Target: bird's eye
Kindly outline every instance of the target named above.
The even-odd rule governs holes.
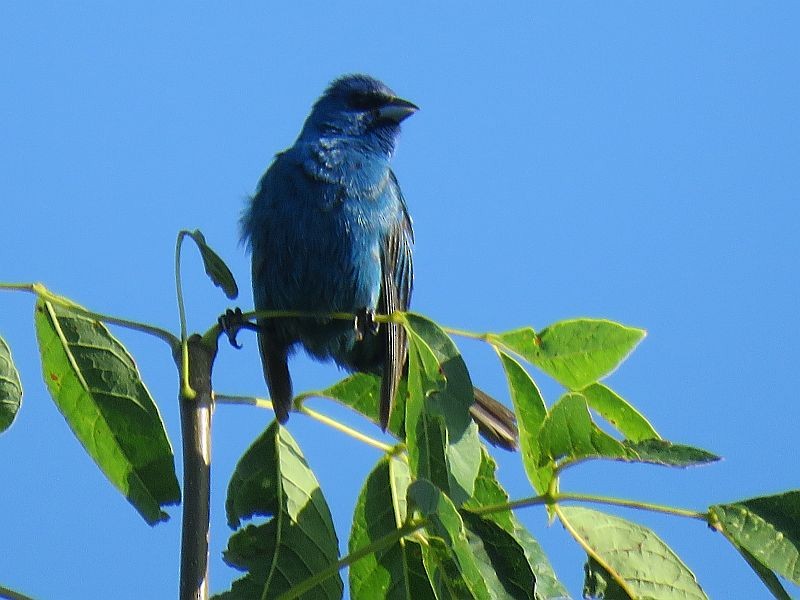
[[[351,108],[359,110],[367,110],[379,108],[386,103],[386,98],[380,94],[364,92],[352,92],[348,98],[348,104]]]

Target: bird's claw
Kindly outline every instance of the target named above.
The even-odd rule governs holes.
[[[374,310],[367,308],[363,308],[356,313],[354,320],[354,328],[356,339],[357,341],[361,341],[365,336],[368,333],[372,335],[377,335],[379,328],[379,324],[375,319],[375,314]]]
[[[259,329],[257,325],[245,319],[241,310],[238,306],[235,310],[227,309],[225,313],[217,319],[222,330],[226,335],[231,345],[237,349],[241,349],[242,345],[238,343],[236,338],[240,329],[248,329],[258,331]]]

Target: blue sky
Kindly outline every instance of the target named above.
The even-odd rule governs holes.
[[[800,191],[800,4],[728,2],[508,2],[497,8],[452,2],[402,7],[386,3],[237,3],[234,10],[194,3],[2,3],[0,14],[0,281],[39,281],[93,309],[177,329],[172,254],[178,229],[199,227],[233,269],[243,290],[240,306],[251,307],[248,257],[238,242],[237,217],[273,154],[292,143],[312,102],[334,76],[360,70],[378,77],[423,109],[406,122],[394,165],[416,226],[414,309],[451,326],[492,332],[579,316],[605,317],[648,329],[646,342],[606,382],[645,413],[663,437],[717,451],[726,461],[708,468],[682,471],[612,464],[586,465],[566,473],[562,488],[703,508],[709,504],[800,487],[794,451],[799,413],[798,206]],[[180,513],[152,530],[105,480],[74,439],[40,381],[30,296],[1,295],[0,334],[9,342],[25,386],[24,406],[14,426],[0,437],[0,583],[41,598],[166,598],[176,596]],[[711,598],[767,598],[755,576],[724,541],[699,523],[627,512],[621,514],[655,528],[693,570]],[[289,423],[330,501],[340,539],[346,543],[355,495],[379,454],[298,416]],[[225,484],[239,456],[272,416],[252,409],[222,406],[215,413],[211,588],[220,592],[236,574],[219,559],[228,535],[223,512]],[[115,330],[133,353],[160,408],[176,450],[179,445],[175,374],[167,348],[147,337]],[[543,510],[529,509],[519,514],[551,556],[558,573],[578,598],[584,556],[558,524],[548,527]],[[243,337],[243,351],[223,348],[216,366],[214,385],[222,393],[265,394],[254,339]],[[204,331],[228,305],[189,251],[184,271],[190,326]],[[507,397],[500,368],[485,347],[460,342],[475,382],[500,397]],[[298,391],[325,385],[341,376],[334,367],[297,358],[291,367]],[[531,494],[517,456],[503,455],[498,476],[516,498]],[[316,406],[376,434],[375,429],[342,411],[317,402]],[[535,373],[549,403],[557,399],[559,387]]]

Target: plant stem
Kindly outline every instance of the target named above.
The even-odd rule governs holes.
[[[380,551],[388,547],[425,526],[425,520],[421,519],[407,523],[400,528],[368,545],[361,548],[349,554],[334,564],[306,579],[278,597],[278,600],[291,600],[298,597],[311,590],[324,580],[332,576],[342,569],[369,555]]]
[[[568,501],[584,502],[617,506],[662,513],[682,517],[691,518],[704,521],[708,521],[708,514],[692,510],[645,502],[588,494],[572,493],[560,492],[554,501],[557,503]]]
[[[366,444],[388,453],[396,453],[394,446],[385,443],[360,432],[325,415],[301,405],[299,412],[328,426]],[[255,406],[260,408],[273,409],[272,403],[268,400],[255,397],[220,394],[214,394],[215,401],[224,404],[245,404]],[[295,400],[304,400],[309,397],[315,397],[326,398],[313,392],[299,395]]]
[[[486,342],[490,342],[489,334],[485,333],[473,332],[445,326],[442,326],[441,329],[450,335],[454,335],[471,339],[474,339]]]
[[[210,348],[199,335],[193,335],[186,340],[186,345],[190,378],[188,382],[195,393],[193,397],[184,396],[182,387],[179,397],[182,431],[183,457],[183,505],[180,576],[180,600],[207,600],[209,592],[208,572],[211,446],[212,387],[211,378],[213,363],[216,353],[216,345]],[[175,363],[181,368],[183,351],[174,354]]]
[[[214,393],[214,401],[219,404],[242,405],[250,405],[265,409],[273,410],[273,404],[268,400],[250,396],[233,395]]]
[[[708,521],[708,514],[690,510],[651,503],[590,494],[560,492],[553,494],[545,494],[513,501],[506,503],[470,509],[475,514],[485,514],[545,504],[559,504],[565,502],[579,502],[611,505],[637,509]]]
[[[384,452],[390,453],[394,451],[394,446],[382,442],[358,431],[325,415],[312,410],[301,405],[300,412],[345,434],[355,439],[365,443]]]
[[[14,284],[0,283],[0,290],[13,291],[21,291],[35,294],[41,299],[51,303],[56,304],[84,317],[152,335],[166,342],[173,349],[179,346],[180,340],[167,330],[136,321],[125,319],[91,311],[67,299],[48,290],[44,285],[37,283],[20,283]]]
[[[189,383],[189,363],[187,337],[187,325],[184,300],[182,289],[181,266],[181,252],[183,239],[190,233],[184,229],[178,232],[176,243],[174,271],[175,269],[176,297],[179,311],[180,333],[181,355],[181,361],[178,366],[180,370],[181,376],[180,384],[181,388],[181,395],[190,399],[194,397],[195,392]]]

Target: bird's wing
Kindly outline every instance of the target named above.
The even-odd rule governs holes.
[[[394,173],[390,172],[388,192],[396,196],[401,208],[400,218],[385,238],[381,250],[382,282],[378,308],[380,314],[389,314],[395,311],[405,311],[409,308],[413,285],[413,270],[412,255],[413,233],[412,224],[400,189]],[[388,424],[395,397],[398,384],[403,374],[407,352],[405,331],[401,325],[390,323],[384,325],[382,335],[385,339],[383,346],[383,372],[379,410],[381,427],[385,430]]]

